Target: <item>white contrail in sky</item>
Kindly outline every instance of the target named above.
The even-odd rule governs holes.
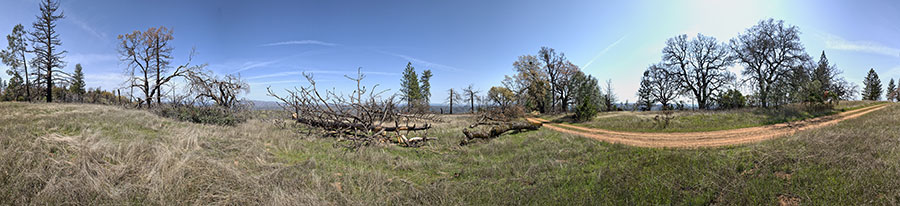
[[[271,46],[292,45],[307,45],[312,44],[312,45],[333,46],[337,46],[337,44],[333,43],[326,42],[314,40],[294,40],[292,41],[277,42],[260,45],[261,46]]]
[[[626,35],[624,35],[616,41],[611,44],[598,53],[598,54],[582,67],[582,69],[585,69],[593,63],[601,56],[605,54],[607,52],[612,48],[614,47],[624,39],[625,39]]]

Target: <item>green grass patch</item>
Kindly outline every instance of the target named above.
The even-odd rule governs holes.
[[[0,204],[80,203],[85,204],[271,204],[284,203],[318,205],[643,205],[775,205],[780,194],[800,198],[804,205],[900,205],[900,149],[900,106],[896,105],[833,125],[763,142],[714,148],[684,149],[645,148],[606,143],[545,129],[509,135],[464,146],[458,145],[465,122],[441,123],[430,133],[440,138],[418,148],[406,148],[390,145],[374,145],[351,151],[339,146],[343,143],[333,138],[308,137],[304,134],[276,127],[269,121],[251,120],[233,127],[186,123],[157,117],[147,112],[114,108],[48,104],[24,104],[28,107],[77,107],[73,110],[60,109],[50,115],[17,114],[9,103],[0,103],[0,113],[16,118],[0,118],[0,199]],[[27,131],[54,127],[49,133],[64,133],[78,137],[79,144],[36,141]],[[737,121],[734,116],[748,114],[711,114],[719,121]],[[753,117],[762,122],[771,116]],[[54,114],[63,118],[50,118]]]

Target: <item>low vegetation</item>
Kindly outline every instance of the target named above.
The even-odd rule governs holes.
[[[606,143],[543,129],[537,131],[513,134],[486,142],[462,147],[457,145],[463,138],[459,132],[469,121],[465,115],[442,116],[447,120],[435,126],[432,133],[440,138],[418,148],[375,145],[350,152],[334,145],[339,143],[337,139],[309,137],[277,127],[267,120],[255,119],[230,127],[179,122],[158,117],[143,111],[96,105],[11,103],[0,104],[0,184],[0,204],[299,204],[322,205],[342,204],[447,205],[474,204],[744,204],[774,204],[781,198],[796,198],[804,204],[898,204],[900,165],[895,161],[900,155],[894,148],[900,147],[899,137],[900,106],[892,105],[884,110],[821,129],[805,131],[788,137],[744,145],[690,150],[639,148]]]

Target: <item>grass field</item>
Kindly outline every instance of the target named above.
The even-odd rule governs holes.
[[[784,201],[797,201],[805,205],[900,205],[900,126],[900,104],[828,127],[800,132],[790,136],[757,143],[716,148],[690,149],[640,148],[613,144],[557,133],[547,129],[504,136],[487,142],[458,146],[466,116],[447,116],[450,120],[432,131],[440,139],[420,148],[404,148],[387,145],[365,147],[354,152],[343,149],[336,140],[311,137],[278,128],[266,119],[254,119],[234,127],[200,125],[163,119],[146,112],[94,105],[10,103],[1,102],[0,111],[0,205],[119,204],[179,205],[186,204],[361,205],[696,205],[772,205]]]
[[[758,108],[751,108],[732,110],[688,111],[675,111],[669,125],[665,127],[653,119],[658,115],[662,115],[662,111],[639,112],[623,111],[602,113],[591,121],[574,123],[579,126],[617,131],[640,132],[697,132],[723,130],[752,127],[806,119],[821,116],[834,114],[843,111],[855,109],[879,103],[872,101],[842,101],[832,110],[820,110],[811,112],[803,109],[801,105],[790,105],[779,108],[766,109]],[[572,123],[570,115],[556,115],[545,117],[558,122],[567,122]]]

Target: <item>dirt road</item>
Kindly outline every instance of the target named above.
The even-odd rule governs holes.
[[[727,130],[704,132],[660,133],[628,132],[613,131],[601,129],[588,128],[566,124],[551,123],[545,119],[537,118],[526,118],[530,122],[543,123],[544,127],[560,132],[582,136],[607,142],[646,147],[711,147],[756,142],[792,134],[798,131],[817,128],[834,124],[844,120],[855,118],[888,106],[890,104],[880,104],[833,115],[820,117],[799,121],[755,127]]]

